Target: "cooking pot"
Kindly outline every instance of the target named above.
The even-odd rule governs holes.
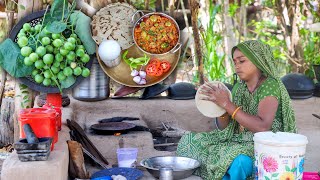
[[[145,14],[144,13],[144,12],[139,10],[135,12],[132,17],[132,22],[133,24],[136,15],[140,13],[142,15],[134,24],[132,31],[133,39],[136,46],[142,51],[147,54],[154,55],[163,55],[169,53],[174,53],[180,49],[181,48],[180,37],[180,29],[176,21],[170,16],[166,14],[158,12],[153,12]],[[174,47],[168,51],[160,54],[149,53],[151,52],[146,51],[139,46],[135,39],[135,35],[134,31],[137,26],[141,24],[140,23],[145,19],[148,18],[153,15],[157,15],[165,17],[173,21],[176,28],[177,28],[178,34],[178,40]]]

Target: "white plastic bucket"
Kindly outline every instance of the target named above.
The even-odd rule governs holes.
[[[304,160],[305,158],[306,145],[308,142],[307,137],[299,134],[280,132],[275,133],[271,132],[260,132],[254,134],[254,138],[255,168],[255,179],[260,180],[286,179],[291,180],[302,180]]]

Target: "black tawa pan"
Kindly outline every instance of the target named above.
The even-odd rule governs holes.
[[[108,122],[104,123],[100,123],[92,125],[91,128],[94,132],[94,133],[104,135],[112,135],[116,133],[122,133],[120,134],[126,133],[131,129],[132,129],[137,126],[136,125],[131,123],[123,122]]]

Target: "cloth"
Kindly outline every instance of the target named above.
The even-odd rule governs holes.
[[[252,174],[253,170],[253,163],[252,159],[248,156],[244,155],[240,154],[242,155],[237,156],[230,166],[226,174],[224,175],[223,180],[246,180],[248,176],[249,176]]]
[[[199,160],[202,164],[195,174],[200,176],[204,179],[209,180],[222,179],[234,159],[241,154],[248,156],[253,158],[254,154],[253,139],[253,133],[245,129],[240,132],[240,124],[236,121],[231,121],[225,129],[221,130],[216,129],[210,132],[194,133],[187,134],[182,137],[178,145],[177,155],[181,156],[190,157]],[[257,88],[255,92],[251,94],[246,86],[246,84],[241,82],[236,84],[232,91],[233,101],[236,105],[241,106],[243,111],[252,115],[257,115],[259,102],[268,96],[273,96],[277,98],[279,105],[271,129],[274,132],[282,131],[289,132],[296,132],[296,127],[294,115],[289,96],[284,86],[280,80],[276,75],[273,56],[269,46],[264,44],[259,41],[247,41],[235,46],[246,56],[267,76],[267,79]],[[235,49],[234,47],[232,53]]]

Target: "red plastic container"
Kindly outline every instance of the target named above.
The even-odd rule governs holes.
[[[19,117],[20,127],[20,138],[25,138],[25,134],[23,129],[23,125],[25,124],[29,124],[38,138],[45,137],[52,137],[53,139],[52,147],[51,151],[53,149],[54,145],[58,140],[57,119],[56,121],[57,115],[56,111],[52,109],[40,108],[27,108],[29,109],[24,109],[20,111]]]
[[[62,95],[59,93],[49,93],[47,94],[46,103],[49,104],[50,104],[54,106],[55,107],[61,107],[62,105]]]
[[[61,129],[62,121],[61,116],[62,118],[62,112],[61,107],[56,107],[50,104],[47,104],[43,105],[43,108],[50,109],[52,109],[56,111],[57,115],[56,122],[57,120],[57,128],[59,132]]]
[[[62,95],[59,93],[48,93],[47,96],[46,100],[46,104],[42,107],[50,109],[51,108],[55,109],[58,114],[57,119],[58,131],[62,130],[61,129],[62,122],[61,121],[62,111],[61,113],[62,103]]]

